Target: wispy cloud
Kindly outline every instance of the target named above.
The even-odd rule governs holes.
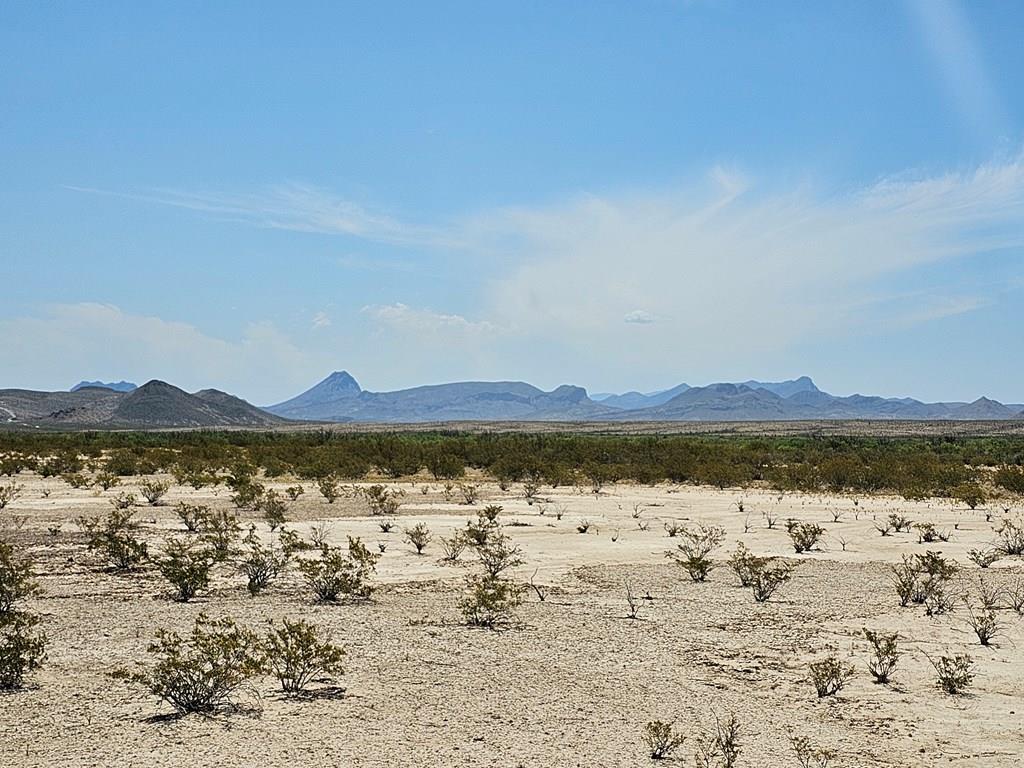
[[[326,328],[331,326],[331,319],[325,311],[319,311],[314,314],[312,321],[312,328],[315,330]]]
[[[492,334],[498,330],[494,324],[488,321],[472,321],[458,314],[438,312],[432,310],[412,308],[402,303],[395,303],[384,305],[370,305],[363,307],[361,311],[381,324],[397,330],[418,335],[475,335]]]
[[[112,191],[83,186],[65,185],[67,189],[85,193],[111,196],[196,211],[219,218],[259,227],[314,233],[352,236],[370,241],[403,245],[421,245],[435,247],[454,247],[458,245],[450,231],[414,225],[387,214],[373,211],[313,185],[298,183],[287,183],[267,187],[255,192],[208,192],[155,188],[132,191]]]
[[[625,323],[634,324],[640,324],[644,325],[649,324],[653,324],[655,320],[654,316],[644,310],[638,309],[626,313],[623,318]]]

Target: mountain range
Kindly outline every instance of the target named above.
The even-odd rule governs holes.
[[[808,376],[780,382],[747,381],[695,387],[684,384],[656,392],[589,395],[581,388],[565,384],[548,393],[524,382],[463,382],[426,386],[388,392],[364,391],[347,371],[338,371],[293,399],[266,407],[269,412],[285,418],[315,421],[404,423],[465,420],[568,421],[726,421],[852,419],[927,420],[994,420],[1024,418],[1024,405],[1009,406],[983,397],[973,402],[927,403],[909,398],[887,398],[858,395],[840,397],[821,391]]]
[[[926,403],[912,398],[886,398],[862,395],[836,396],[820,390],[808,376],[777,382],[749,381],[693,386],[684,383],[664,390],[645,393],[637,391],[589,396],[584,388],[565,384],[547,392],[522,381],[444,383],[387,392],[366,391],[347,371],[337,371],[294,398],[261,409],[220,390],[206,389],[190,393],[156,379],[136,388],[129,383],[83,382],[66,392],[44,392],[20,389],[0,390],[0,424],[10,427],[124,429],[196,428],[271,428],[296,422],[405,423],[479,421],[679,422],[683,421],[974,420],[982,421],[1024,419],[1024,405],[1008,405],[983,397],[971,402]]]

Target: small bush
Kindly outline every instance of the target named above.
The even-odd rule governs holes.
[[[999,553],[1005,556],[1019,556],[1024,555],[1024,522],[1007,518],[1002,521],[996,532],[999,538],[996,548]]]
[[[488,541],[500,528],[495,521],[489,519],[484,515],[480,513],[476,521],[467,521],[467,525],[464,533],[470,546],[479,547],[484,546]]]
[[[490,577],[496,578],[507,570],[523,564],[521,549],[514,544],[510,537],[498,531],[489,536],[484,544],[477,547],[477,554],[486,574]]]
[[[873,655],[868,664],[868,668],[877,683],[884,684],[888,683],[901,655],[898,649],[898,634],[884,634],[863,628],[863,634],[872,647]]]
[[[953,695],[963,694],[970,686],[973,681],[973,675],[974,661],[969,655],[957,655],[952,657],[948,656],[942,656],[937,660],[928,658],[936,672],[938,686],[947,693]]]
[[[810,664],[810,678],[819,698],[831,696],[839,692],[854,673],[854,667],[850,664],[840,661],[836,656],[829,656],[825,659]]]
[[[950,535],[948,531],[941,531],[931,522],[920,522],[913,525],[918,532],[918,539],[919,543],[933,543],[938,541],[945,542],[949,541]]]
[[[740,727],[739,722],[735,715],[731,715],[723,721],[716,717],[715,729],[709,733],[703,733],[698,737],[694,754],[694,761],[697,768],[735,768],[741,749],[741,745],[739,741]]]
[[[488,574],[468,577],[468,592],[459,602],[459,608],[469,625],[492,629],[508,626],[513,622],[515,609],[521,602],[522,588],[510,581]]]
[[[121,673],[116,675],[144,685],[153,694],[168,702],[179,713],[210,713],[233,704],[232,697],[245,684],[264,670],[264,659],[259,638],[251,631],[237,626],[231,618],[213,620],[200,613],[189,636],[183,638],[173,631],[159,630],[154,642],[146,650],[157,658],[152,667],[142,672],[133,674]]]
[[[380,484],[376,484],[365,488],[361,492],[369,508],[370,513],[375,516],[398,514],[405,492],[400,489],[392,489]]]
[[[239,570],[247,577],[247,589],[251,595],[255,596],[270,585],[280,572],[284,570],[290,558],[288,549],[281,547],[267,546],[262,543],[253,524],[243,542],[244,547],[242,559],[238,563]]]
[[[97,474],[94,480],[96,485],[105,491],[120,484],[120,477],[112,472],[105,471]],[[71,487],[75,487],[73,483]]]
[[[658,760],[668,757],[685,742],[685,736],[674,730],[674,724],[656,720],[646,723],[643,735],[643,741],[646,749],[651,759]]]
[[[459,489],[462,495],[464,504],[469,505],[474,505],[477,501],[479,497],[479,486],[475,484],[464,483],[459,485]]]
[[[191,543],[176,539],[171,539],[166,542],[162,556],[157,557],[155,562],[160,572],[176,590],[175,599],[181,602],[188,602],[200,591],[208,587],[215,556],[209,547],[198,547]]]
[[[17,601],[33,596],[39,592],[38,586],[33,579],[32,562],[26,557],[20,557],[15,552],[13,546],[0,540],[0,622],[12,612]]]
[[[909,532],[913,522],[905,516],[897,513],[891,513],[888,517],[888,523],[896,533],[905,532]]]
[[[807,737],[799,737],[790,735],[790,740],[799,768],[828,768],[832,761],[838,755],[835,751],[817,747],[811,743]]]
[[[333,504],[340,496],[339,482],[336,476],[332,475],[328,475],[323,477],[318,478],[316,482],[319,491],[328,504]]]
[[[775,563],[768,560],[758,564],[752,571],[750,585],[755,601],[761,603],[768,601],[778,589],[792,577],[792,566],[782,561]]]
[[[428,528],[424,523],[418,523],[414,526],[404,530],[406,540],[415,547],[417,554],[422,554],[424,550],[431,540],[432,537]]]
[[[981,645],[986,647],[991,645],[993,640],[1000,630],[1000,624],[994,611],[991,607],[984,607],[977,612],[968,604],[968,612],[967,623],[975,633]]]
[[[202,505],[192,505],[182,501],[177,504],[175,508],[175,513],[185,526],[187,531],[191,533],[197,532],[202,528],[210,513],[209,507]]]
[[[0,486],[0,510],[5,509],[8,505],[19,497],[21,493],[22,487],[14,482],[9,482]]]
[[[818,543],[825,532],[823,527],[814,523],[805,523],[793,520],[789,520],[786,524],[786,530],[789,535],[795,551],[798,554],[812,550]]]
[[[301,486],[290,486],[285,489],[285,493],[290,501],[295,502],[304,492],[304,488]]]
[[[732,570],[739,580],[741,586],[746,587],[750,587],[752,583],[754,571],[762,566],[765,559],[756,556],[752,554],[745,544],[741,542],[737,544],[736,551],[731,555],[727,562],[728,567]]]
[[[141,483],[140,487],[140,491],[142,495],[150,505],[154,506],[158,505],[171,486],[168,482],[156,480],[152,480]]]
[[[980,568],[984,569],[988,568],[1004,556],[995,549],[987,548],[982,550],[972,549],[967,552],[968,559]]]
[[[725,537],[725,528],[700,524],[695,528],[685,528],[679,534],[683,541],[677,545],[677,551],[671,551],[666,555],[675,560],[680,566],[684,568],[692,580],[696,582],[703,582],[714,567],[714,563],[708,555],[721,544]]]
[[[461,531],[457,531],[450,537],[440,539],[443,556],[443,560],[449,563],[453,563],[457,562],[468,543],[465,535]]]
[[[262,645],[267,667],[277,678],[284,692],[290,694],[300,693],[315,679],[326,676],[332,677],[343,673],[342,661],[346,651],[322,637],[317,627],[300,619],[295,621],[284,619],[280,627],[272,628]]]
[[[115,508],[103,522],[98,519],[80,521],[87,533],[89,550],[99,550],[113,569],[120,571],[136,570],[148,558],[148,549],[146,544],[135,537],[134,533],[137,528],[131,510]]]
[[[124,511],[129,510],[137,505],[137,499],[134,494],[126,493],[120,493],[109,501],[116,511]]]
[[[37,629],[40,619],[32,614],[12,611],[0,616],[0,690],[8,691],[23,688],[25,676],[41,667],[45,658],[46,636]]]
[[[299,568],[318,600],[325,602],[336,602],[343,598],[368,599],[374,590],[367,580],[373,575],[379,555],[371,553],[358,538],[349,537],[347,554],[337,547],[322,546],[320,558],[315,560],[305,559],[299,561]]]
[[[264,519],[272,532],[282,526],[287,522],[286,513],[287,509],[286,504],[282,498],[273,490],[269,490],[264,495],[260,502],[260,509],[262,510]]]

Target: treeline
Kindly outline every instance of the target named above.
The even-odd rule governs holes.
[[[685,436],[681,435],[635,436],[552,433],[469,434],[454,432],[343,434],[326,431],[301,433],[241,432],[114,433],[108,432],[46,433],[0,433],[0,475],[12,475],[25,469],[56,476],[99,470],[123,476],[169,471],[186,483],[190,477],[230,474],[240,467],[261,468],[268,477],[290,474],[311,480],[330,476],[353,481],[375,472],[394,479],[427,471],[437,479],[455,480],[471,468],[483,471],[504,484],[528,479],[550,485],[587,484],[599,486],[624,480],[648,484],[666,481],[728,487],[763,485],[781,490],[863,493],[893,491],[910,498],[953,495],[965,485],[991,485],[1024,494],[1024,438],[1005,437],[935,438]]]

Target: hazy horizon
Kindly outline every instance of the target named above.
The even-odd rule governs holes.
[[[97,7],[10,2],[0,37],[0,169],[0,250],[5,301],[0,308],[0,387],[65,390],[80,380],[164,380],[190,391],[213,386],[262,405],[291,398],[335,370],[348,370],[365,389],[380,391],[461,380],[523,380],[547,390],[569,382],[593,392],[655,391],[679,384],[809,377],[824,391],[948,401],[1024,402],[1024,257],[1024,46],[1024,7],[1006,3],[910,0],[887,5],[723,2],[548,4],[307,4],[254,9],[247,3],[156,7],[114,2]]]

